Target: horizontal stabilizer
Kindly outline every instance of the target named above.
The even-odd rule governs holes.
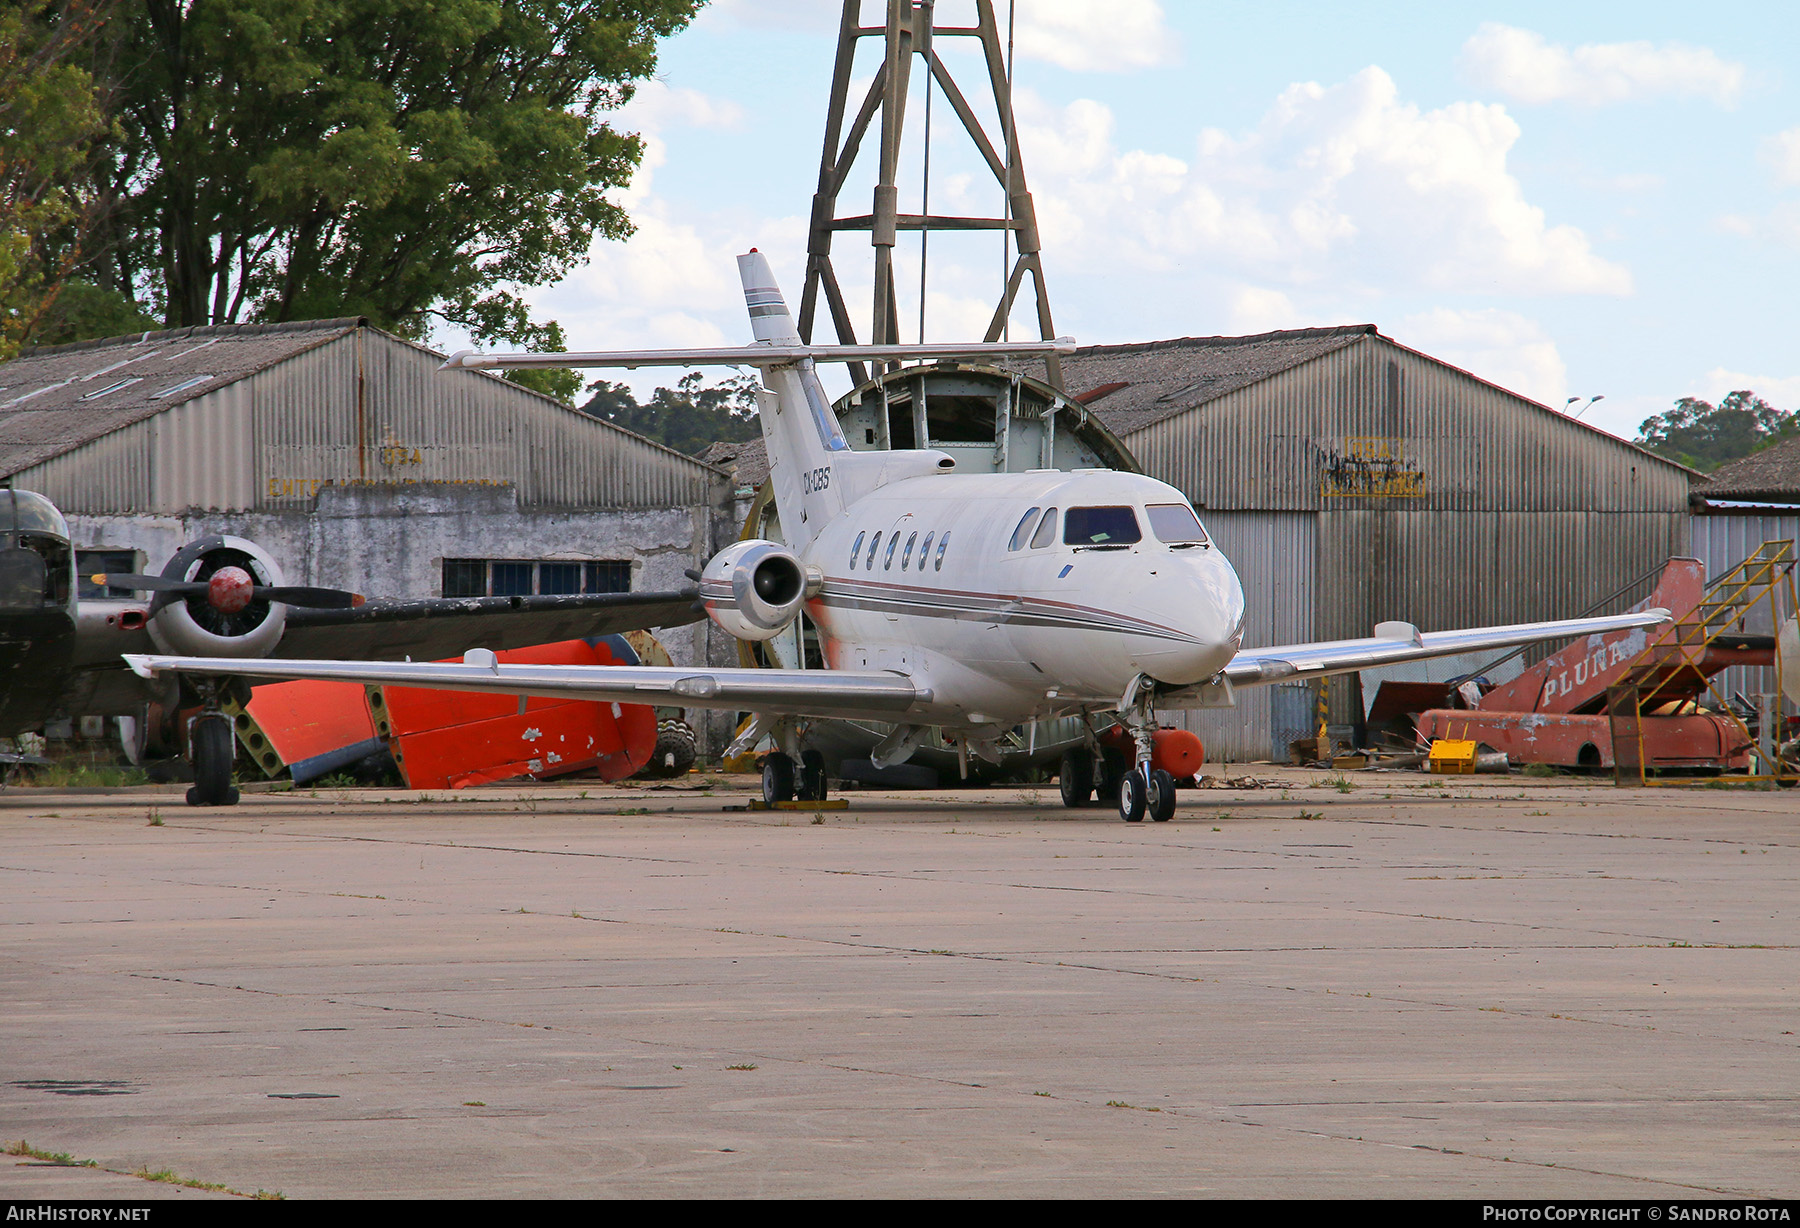
[[[823,362],[1025,358],[1073,352],[1077,346],[1073,338],[1064,337],[1055,340],[982,343],[934,343],[883,345],[849,345],[763,344],[747,346],[586,352],[485,354],[466,350],[450,355],[443,364],[444,368],[487,369],[635,368],[642,366],[689,367],[715,365],[768,367],[790,365],[806,359]]]

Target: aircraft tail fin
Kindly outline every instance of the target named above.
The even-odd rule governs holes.
[[[760,417],[783,535],[797,548],[806,545],[844,506],[844,473],[837,472],[852,454],[821,385],[811,357],[790,364],[763,369],[767,393],[759,397]],[[765,257],[755,249],[737,258],[754,336],[758,345],[781,346],[800,344],[798,331]]]
[[[737,257],[745,298],[755,341],[766,344],[799,345],[801,341],[797,327],[787,306],[765,256],[755,249]]]

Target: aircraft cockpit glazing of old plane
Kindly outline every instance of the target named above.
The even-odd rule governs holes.
[[[36,493],[9,489],[0,494],[0,595],[0,610],[12,612],[58,611],[67,619],[74,601],[74,559],[66,521],[50,500]]]

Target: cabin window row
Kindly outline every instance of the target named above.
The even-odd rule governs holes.
[[[935,531],[925,533],[922,544],[917,530],[904,537],[904,550],[900,550],[903,535],[897,530],[888,535],[884,555],[882,545],[885,531],[876,531],[865,556],[862,550],[869,533],[859,532],[853,545],[849,568],[855,570],[861,561],[864,570],[873,570],[878,556],[882,556],[883,570],[892,570],[897,556],[902,572],[912,567],[917,545],[917,570],[923,573],[929,560],[934,570],[941,571],[951,535],[947,530],[939,537]],[[934,541],[936,548],[933,556]]]

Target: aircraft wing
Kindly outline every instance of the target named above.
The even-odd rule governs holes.
[[[698,590],[690,588],[679,591],[375,601],[347,609],[289,607],[286,630],[274,655],[282,659],[330,657],[359,659],[440,658],[458,656],[473,645],[498,650],[641,629],[682,626],[705,617],[694,607]]]
[[[931,692],[901,675],[885,672],[678,667],[539,665],[498,663],[484,650],[474,650],[461,663],[209,658],[127,654],[124,661],[146,679],[164,672],[245,677],[254,682],[311,679],[612,702],[738,710],[762,710],[800,716],[890,720],[932,697]]]
[[[1656,608],[1620,615],[1424,633],[1405,623],[1378,624],[1375,637],[1241,650],[1226,668],[1223,675],[1235,687],[1312,678],[1413,661],[1525,645],[1540,642],[1659,625],[1672,617],[1667,609]]]

